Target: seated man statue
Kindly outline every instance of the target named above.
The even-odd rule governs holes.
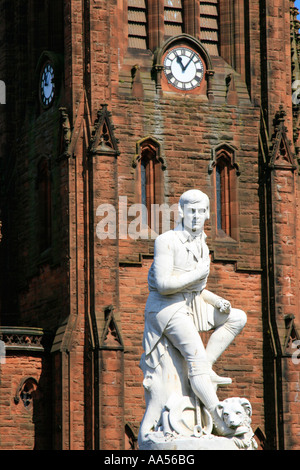
[[[192,390],[210,413],[215,427],[220,436],[227,434],[216,410],[219,402],[216,392],[218,385],[231,383],[231,378],[219,377],[211,367],[246,324],[246,315],[243,311],[232,308],[229,302],[205,289],[210,269],[210,257],[203,226],[210,215],[209,198],[199,190],[189,190],[180,196],[179,207],[179,223],[177,227],[158,236],[155,242],[154,260],[148,274],[149,295],[145,310],[145,325],[143,342],[145,363],[154,370],[164,353],[164,336],[180,352],[187,364],[188,376]],[[205,349],[199,332],[213,330]]]

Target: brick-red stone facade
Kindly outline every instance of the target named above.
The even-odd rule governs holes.
[[[183,0],[183,30],[172,38],[164,36],[164,0],[148,1],[147,19],[148,49],[128,49],[128,6],[145,4],[124,0],[57,0],[29,1],[26,8],[21,0],[0,0],[0,79],[6,81],[6,105],[1,105],[1,215],[2,223],[1,260],[1,316],[0,333],[7,352],[0,365],[1,409],[0,449],[134,449],[144,409],[143,376],[138,364],[142,353],[143,317],[148,290],[147,276],[153,257],[154,240],[125,238],[124,231],[135,218],[121,211],[120,201],[127,201],[127,209],[140,201],[138,157],[142,141],[149,139],[157,145],[163,202],[172,206],[184,190],[197,187],[209,195],[212,215],[206,229],[212,262],[208,288],[247,312],[248,324],[216,365],[218,371],[232,377],[233,385],[219,392],[221,400],[229,395],[247,397],[253,406],[253,428],[261,449],[300,449],[300,409],[299,405],[300,369],[296,348],[299,337],[299,190],[299,108],[297,97],[292,100],[292,82],[299,79],[299,48],[297,14],[292,0],[255,1],[211,0],[203,3],[219,6],[219,55],[211,55],[201,44],[201,2],[194,0]],[[180,92],[167,83],[162,68],[162,56],[175,44],[184,44],[201,54],[206,70],[202,85],[191,92]],[[216,168],[218,155],[223,152],[231,158],[231,233],[220,231],[217,224]],[[50,59],[57,75],[55,101],[47,110],[41,107],[38,92],[41,65]],[[116,211],[116,237],[101,239],[97,231],[105,213],[96,210],[103,204],[110,204]],[[48,248],[40,250],[40,218],[50,206],[50,239]],[[40,201],[39,163],[43,157],[47,164],[51,191]],[[22,392],[27,383],[35,385],[28,406]]]

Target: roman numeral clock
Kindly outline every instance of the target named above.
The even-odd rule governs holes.
[[[212,84],[212,80],[214,73],[211,59],[206,49],[198,39],[187,34],[180,34],[182,35],[170,38],[156,51],[154,59],[154,69],[156,73],[157,88],[165,92],[169,92],[183,94],[191,94],[205,96],[209,99],[213,99]]]
[[[204,77],[204,64],[199,54],[189,47],[182,47],[178,46],[168,51],[164,59],[163,65],[164,67],[164,73],[169,84],[178,89],[178,90],[189,91],[199,87]]]

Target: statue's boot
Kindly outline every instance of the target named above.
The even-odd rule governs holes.
[[[222,354],[229,346],[239,332],[241,328],[232,328],[229,322],[218,327],[212,334],[209,339],[208,343],[206,347],[206,356],[208,362],[211,368],[212,366]],[[218,375],[211,369],[211,374],[210,372],[212,382],[217,386],[221,386],[228,385],[232,383],[232,379],[229,377],[223,377]]]
[[[224,386],[228,385],[232,383],[232,379],[229,377],[225,377],[217,375],[212,369],[210,375],[211,380],[213,383],[214,384],[218,386]]]
[[[202,374],[200,375],[194,375],[189,377],[191,386],[193,391],[203,404],[210,413],[212,417],[215,430],[216,433],[221,436],[232,436],[233,431],[229,428],[228,428],[224,422],[220,417],[217,410],[218,408],[219,400],[216,394],[214,385],[211,380],[210,375],[206,374]]]

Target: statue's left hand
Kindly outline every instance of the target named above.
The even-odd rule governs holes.
[[[230,302],[222,298],[218,299],[215,305],[215,307],[219,309],[220,311],[220,313],[230,313],[231,309],[231,305]]]

